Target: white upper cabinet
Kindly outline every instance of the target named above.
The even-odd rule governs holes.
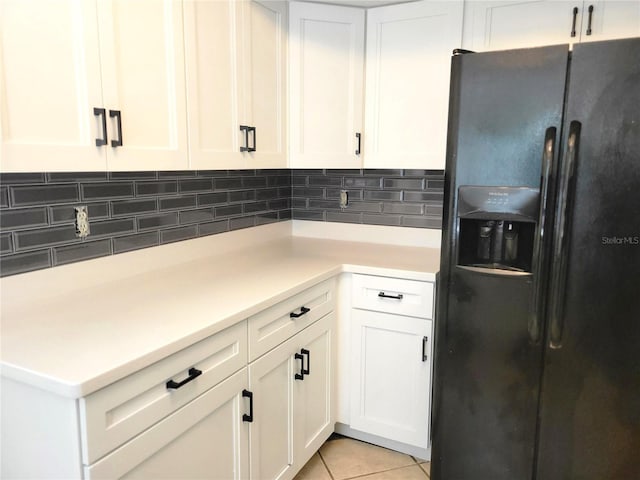
[[[359,135],[362,135],[364,32],[365,10],[357,8],[296,2],[290,4],[290,109],[289,118],[290,166],[294,168],[361,168]]]
[[[287,3],[280,1],[210,1],[186,0],[185,5],[185,46],[191,168],[201,169],[286,167],[286,113]]]
[[[476,51],[497,50],[589,41],[595,41],[636,36],[640,35],[640,1],[609,1],[609,0],[577,2],[550,0],[513,1],[465,2],[465,13],[463,43],[464,48]]]
[[[1,0],[0,6],[0,169],[4,172],[27,171],[76,170],[88,171],[106,170],[106,149],[96,147],[95,139],[102,136],[101,123],[92,110],[103,106],[100,70],[96,8],[95,2],[62,0],[40,2],[19,0]]]
[[[463,1],[438,2],[422,1],[412,3],[370,9],[367,13],[366,83],[364,149],[364,166],[368,168],[385,168],[443,169],[445,162],[451,50],[461,47]]]
[[[19,171],[157,170],[187,168],[188,161],[181,1],[140,0],[135,2],[124,0],[73,1],[69,0],[1,1],[2,53],[1,63],[2,75],[2,171]]]

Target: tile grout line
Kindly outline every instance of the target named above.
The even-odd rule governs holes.
[[[324,459],[321,453],[320,448],[318,451],[318,455],[322,463],[329,475],[331,479],[331,480],[335,480],[335,479],[329,468]]]

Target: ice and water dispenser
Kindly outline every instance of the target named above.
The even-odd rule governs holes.
[[[458,249],[458,265],[475,268],[497,269],[519,272],[531,272],[534,247],[534,241],[539,205],[539,190],[527,187],[460,186],[458,194],[458,210],[459,232]]]

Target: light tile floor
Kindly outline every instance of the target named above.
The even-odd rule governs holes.
[[[356,478],[370,480],[428,480],[430,473],[430,463],[398,452],[334,434],[309,461],[293,480],[343,480]]]

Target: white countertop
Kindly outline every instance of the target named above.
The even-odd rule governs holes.
[[[321,281],[344,271],[434,281],[439,267],[439,249],[294,237],[277,225],[227,233],[1,279],[1,372],[3,377],[14,379],[72,398],[84,396],[190,345]]]

